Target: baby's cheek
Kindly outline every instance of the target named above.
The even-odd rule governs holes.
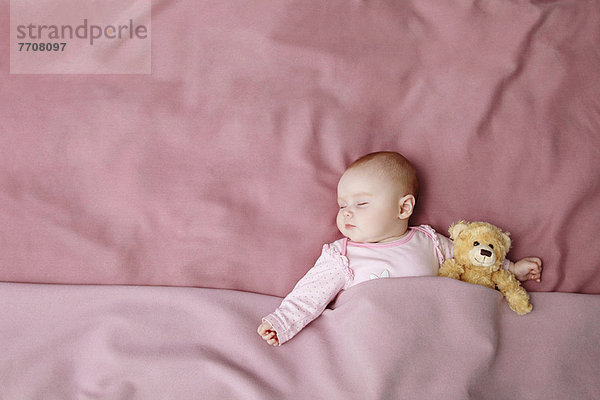
[[[336,219],[336,224],[339,230],[341,231],[343,226],[343,218],[341,210],[340,212],[338,212]]]

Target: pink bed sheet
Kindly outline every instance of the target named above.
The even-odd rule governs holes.
[[[600,296],[559,293],[532,293],[533,312],[521,317],[510,310],[497,291],[444,278],[402,278],[363,283],[341,294],[331,308],[290,341],[277,349],[265,344],[255,332],[261,316],[277,306],[281,298],[230,290],[189,288],[0,284],[0,398],[4,400],[51,399],[157,400],[172,399],[395,399],[596,399],[600,390],[600,325]]]
[[[514,245],[510,258],[539,255],[546,265],[542,284],[528,284],[528,290],[600,293],[598,230],[600,202],[600,104],[599,1],[363,1],[331,0],[326,5],[302,1],[163,1],[152,3],[152,73],[148,75],[9,75],[7,35],[0,38],[0,177],[0,280],[16,282],[160,285],[228,288],[284,296],[315,260],[323,243],[339,238],[334,224],[336,181],[349,161],[374,150],[399,150],[417,164],[423,188],[413,223],[429,223],[443,233],[456,219],[487,220],[512,233]],[[9,0],[0,0],[0,26],[9,27]]]

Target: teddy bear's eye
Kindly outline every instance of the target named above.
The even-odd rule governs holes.
[[[476,240],[473,244],[474,247],[475,245],[475,247],[480,245],[481,244],[477,241]]]
[[[495,249],[494,248],[493,244],[489,244],[489,246],[491,249]]]

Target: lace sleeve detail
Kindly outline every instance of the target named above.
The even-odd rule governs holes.
[[[348,258],[344,255],[342,255],[338,249],[334,245],[326,244],[323,247],[321,256],[328,260],[338,268],[342,271],[346,279],[346,283],[343,289],[346,289],[354,279],[354,272],[350,267]]]
[[[420,225],[420,226],[413,228],[418,230],[428,236],[432,242],[440,266],[444,261],[447,258],[452,258],[452,254],[448,257],[447,244],[443,239],[447,239],[450,243],[450,251],[452,248],[452,242],[448,239],[437,233],[431,226],[427,225]]]

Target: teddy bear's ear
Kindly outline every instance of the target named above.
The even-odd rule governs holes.
[[[466,221],[462,220],[458,222],[451,225],[449,229],[450,239],[455,240],[462,231],[467,228],[468,224]]]
[[[511,240],[509,236],[511,234],[507,232],[501,232],[500,231],[503,244],[506,250],[507,253],[511,246]]]

